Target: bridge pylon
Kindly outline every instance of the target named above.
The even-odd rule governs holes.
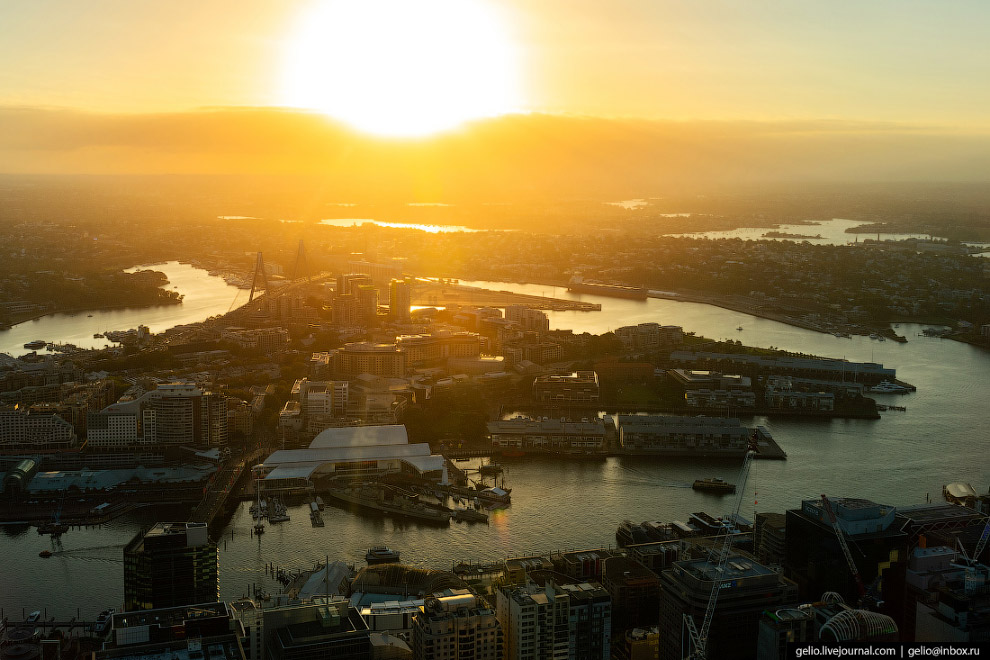
[[[266,294],[269,290],[269,286],[263,260],[262,252],[258,251],[256,259],[256,264],[254,273],[248,302],[252,302],[256,292],[259,288],[264,288]]]
[[[299,240],[297,253],[290,280],[294,280],[307,277],[309,275],[308,270],[308,263],[305,251],[303,239]]]

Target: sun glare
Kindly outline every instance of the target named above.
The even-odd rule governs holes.
[[[485,0],[327,0],[310,7],[287,45],[281,102],[288,106],[318,110],[366,132],[392,136],[412,136],[430,134],[469,120],[519,110],[520,101],[517,52],[498,12]]]

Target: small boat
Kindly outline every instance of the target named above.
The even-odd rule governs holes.
[[[471,522],[488,522],[489,518],[489,515],[483,512],[467,508],[455,509],[452,515],[453,518],[460,521]]]
[[[726,494],[736,492],[736,486],[727,482],[720,478],[714,477],[715,478],[700,479],[695,481],[692,486],[694,490]]]
[[[30,349],[34,350],[44,348],[48,345],[44,340],[34,340],[23,345],[24,348]]]
[[[482,464],[479,468],[479,473],[482,475],[491,476],[495,476],[501,473],[503,470],[502,466],[501,466],[496,463],[488,463]]]
[[[387,545],[379,545],[371,548],[366,554],[366,562],[371,565],[386,563],[395,563],[399,562],[400,556],[400,552],[391,550]]]
[[[101,338],[104,336],[100,333],[94,333],[93,338]]]
[[[52,551],[46,549],[39,552],[39,557],[45,558],[49,558],[53,555]]]
[[[94,316],[92,314],[88,314],[87,317],[90,318]]]
[[[254,533],[258,535],[263,534],[265,530],[265,524],[259,521],[254,527]]]
[[[95,633],[102,634],[108,630],[115,610],[114,607],[100,612],[94,625],[93,630]]]
[[[738,326],[737,329],[737,331],[743,331],[743,327],[742,326]]]

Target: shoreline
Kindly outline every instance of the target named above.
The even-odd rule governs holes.
[[[118,309],[145,309],[159,307],[168,307],[174,305],[182,305],[181,299],[173,303],[167,303],[147,305],[120,304],[81,308],[61,309],[38,314],[13,322],[8,326],[0,328],[0,331],[13,329],[15,327],[22,324],[58,314],[76,314],[85,312],[108,311]]]
[[[647,297],[672,301],[705,304],[785,324],[790,326],[826,334],[833,334],[834,331],[822,329],[813,323],[781,313],[755,309],[752,304],[740,301],[727,300],[723,297],[693,292],[647,290]],[[868,336],[872,333],[880,334],[886,338],[901,343],[907,343],[907,338],[898,334],[889,326],[874,326],[850,325],[843,331],[857,335]],[[514,281],[507,283],[518,284],[532,284],[566,288],[568,283],[552,280],[532,280],[525,282]],[[903,319],[897,319],[897,323],[924,323],[924,321]]]

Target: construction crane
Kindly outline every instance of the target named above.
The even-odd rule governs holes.
[[[728,558],[732,535],[730,528],[737,520],[751,463],[758,451],[758,435],[755,430],[750,440],[738,480],[736,498],[732,512],[723,523],[719,533],[722,537],[717,554],[709,554],[709,565],[714,565],[712,589],[701,628],[697,628],[692,615],[683,614],[683,623],[688,632],[693,650],[686,656],[686,660],[706,660],[708,636],[722,584],[724,580],[722,577]],[[718,538],[713,546],[717,546]]]
[[[834,529],[841,548],[852,574],[856,582],[859,600],[862,602],[866,595],[866,590],[859,572],[855,564],[841,528],[833,511],[831,504],[826,495],[822,494],[821,499],[826,512]]]
[[[966,566],[974,567],[978,562],[980,556],[987,544],[988,539],[990,539],[990,517],[987,517],[981,536],[977,543],[975,550],[971,558],[966,552],[961,540],[957,537],[956,542],[959,549],[964,558]]]
[[[989,516],[982,532],[980,539],[973,555],[973,561],[979,561],[980,556],[987,544],[987,543],[990,538],[990,518]]]

